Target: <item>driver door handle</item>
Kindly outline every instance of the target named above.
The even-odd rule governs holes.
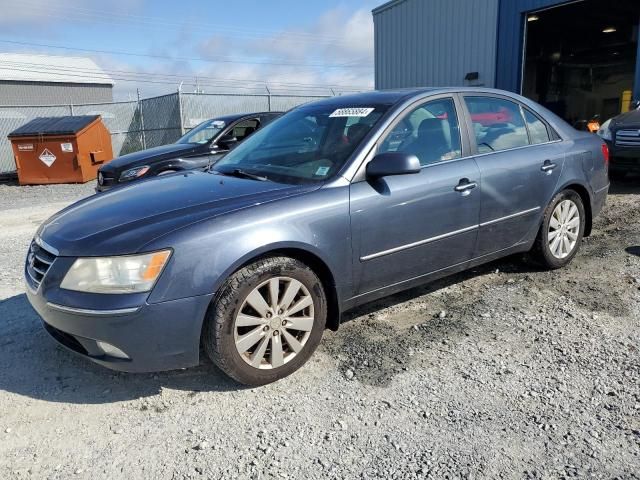
[[[454,189],[457,192],[467,192],[477,186],[477,183],[466,178],[462,178]]]

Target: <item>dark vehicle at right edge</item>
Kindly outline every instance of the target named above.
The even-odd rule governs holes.
[[[611,158],[609,172],[611,177],[620,179],[625,177],[629,173],[633,172],[640,173],[640,110],[634,109],[610,119],[603,123],[597,133],[606,143],[609,147]]]

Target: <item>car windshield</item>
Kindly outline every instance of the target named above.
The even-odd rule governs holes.
[[[225,121],[213,119],[201,123],[179,139],[176,143],[183,144],[205,144],[209,142],[222,131],[225,126]]]
[[[360,143],[390,106],[386,105],[351,105],[337,106],[333,103],[329,105],[310,105],[293,110],[256,133],[229,153],[213,167],[214,171],[224,174],[248,174],[258,175],[272,181],[297,184],[324,181],[336,174],[343,166]]]

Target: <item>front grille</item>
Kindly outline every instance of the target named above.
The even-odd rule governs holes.
[[[28,283],[34,291],[37,291],[51,265],[56,258],[56,255],[35,242],[35,239],[30,246],[26,262],[26,275]]]
[[[615,145],[625,147],[629,146],[634,147],[636,146],[640,147],[640,129],[627,129],[625,130],[619,130],[615,133],[616,137],[615,141]]]

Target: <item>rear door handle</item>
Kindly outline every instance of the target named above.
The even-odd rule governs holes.
[[[457,192],[467,192],[477,186],[477,184],[478,183],[469,181],[469,179],[465,178],[461,179],[460,178],[459,184],[453,189]]]
[[[550,172],[557,167],[557,164],[553,163],[549,160],[545,160],[541,168],[542,171],[545,172]]]

